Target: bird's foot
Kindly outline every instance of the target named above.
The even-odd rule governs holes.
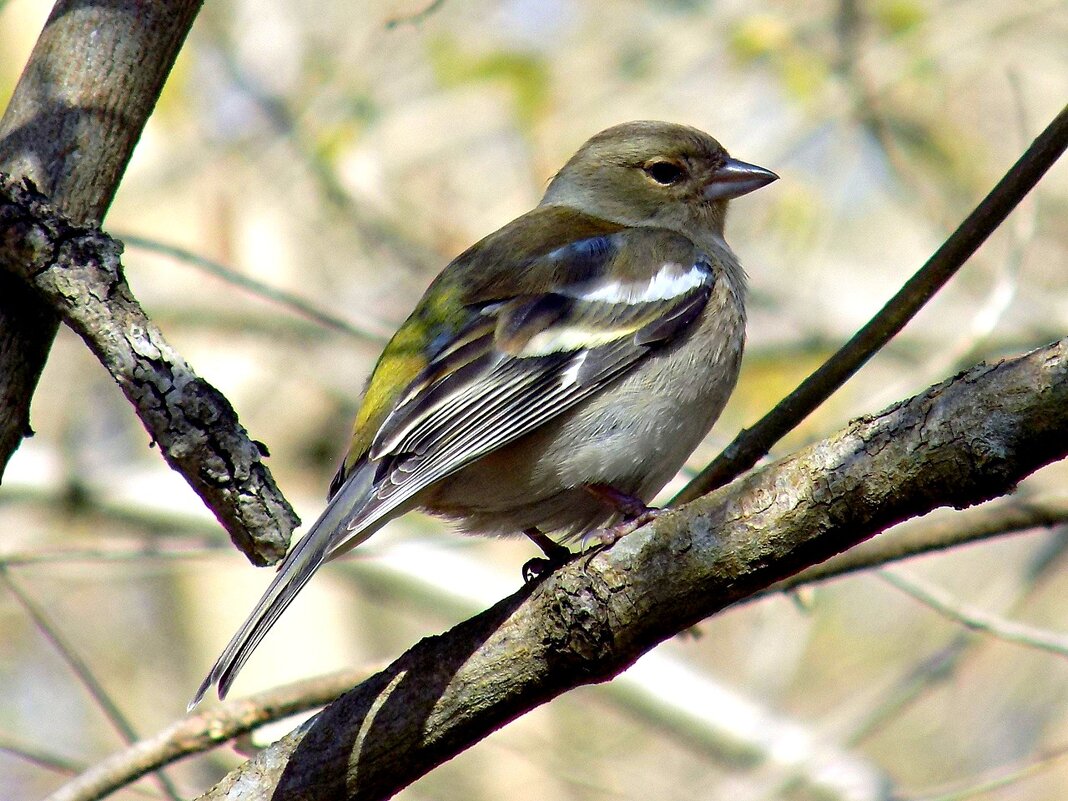
[[[594,548],[601,549],[609,547],[624,537],[655,519],[666,510],[652,507],[644,507],[644,511],[632,517],[628,517],[616,524],[591,532],[586,539]]]
[[[525,583],[530,583],[549,574],[572,558],[573,554],[568,548],[558,543],[536,528],[531,528],[522,532],[544,552],[545,558],[536,557],[529,560],[523,565],[522,574]]]
[[[636,519],[650,512],[652,508],[647,506],[641,499],[621,491],[610,485],[601,483],[595,483],[583,486],[585,490],[606,506],[616,511],[627,521]]]
[[[590,533],[586,539],[596,547],[601,548],[610,546],[628,534],[650,522],[661,513],[661,509],[647,506],[641,499],[621,491],[610,485],[597,483],[584,486],[586,491],[621,515],[624,519],[616,524]]]

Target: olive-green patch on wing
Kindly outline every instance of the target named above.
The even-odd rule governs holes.
[[[370,377],[354,423],[351,443],[345,458],[330,486],[329,497],[333,496],[353,469],[366,455],[379,428],[432,358],[435,344],[439,350],[449,344],[471,319],[471,310],[462,303],[459,287],[453,282],[443,281],[440,275],[434,286],[435,291],[427,293],[416,308],[383,350]]]

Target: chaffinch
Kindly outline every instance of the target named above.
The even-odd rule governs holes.
[[[774,172],[731,158],[717,141],[695,128],[645,120],[611,127],[588,140],[551,181],[539,205],[465,251],[440,273],[378,359],[358,412],[350,448],[333,482],[326,509],[288,555],[262,598],[218,659],[195,695],[194,705],[213,684],[222,698],[257,644],[321,564],[362,543],[389,520],[417,508],[454,520],[462,529],[489,534],[527,533],[551,554],[563,549],[547,536],[575,537],[641,507],[664,486],[711,428],[735,385],[744,342],[746,275],[722,236],[728,201],[776,181]]]

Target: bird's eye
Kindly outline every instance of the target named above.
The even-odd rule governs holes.
[[[686,173],[682,166],[674,162],[666,161],[656,161],[646,165],[644,168],[646,172],[653,180],[662,185],[671,185],[677,183],[683,179]]]

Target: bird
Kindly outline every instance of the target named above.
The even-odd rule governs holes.
[[[775,172],[731,157],[718,141],[697,128],[660,121],[631,121],[608,128],[588,139],[550,181],[540,204],[459,254],[435,279],[383,351],[365,387],[348,451],[331,485],[325,510],[286,556],[259,602],[216,660],[190,704],[193,708],[213,685],[222,699],[262,638],[322,564],[361,544],[390,520],[417,509],[451,520],[462,531],[493,535],[524,533],[544,549],[551,567],[571,552],[562,544],[615,521],[638,517],[711,429],[736,384],[745,338],[746,273],[723,238],[728,202],[777,180]]]

